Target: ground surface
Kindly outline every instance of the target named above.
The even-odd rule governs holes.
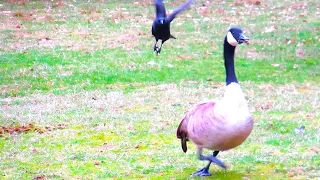
[[[200,101],[220,98],[224,91],[224,70],[222,56],[222,41],[228,27],[235,24],[242,27],[251,40],[251,44],[240,46],[236,54],[236,69],[255,121],[254,131],[247,141],[236,149],[221,153],[218,157],[227,164],[228,170],[224,171],[214,166],[210,169],[213,179],[316,179],[320,177],[320,32],[320,5],[316,0],[300,1],[284,1],[272,0],[258,5],[231,1],[220,2],[198,1],[189,9],[172,22],[172,34],[178,39],[165,42],[160,57],[152,52],[154,41],[151,35],[151,25],[155,9],[149,1],[56,1],[16,1],[0,2],[0,127],[0,179],[86,179],[109,178],[122,179],[135,178],[158,179],[191,179],[190,174],[206,164],[197,160],[194,145],[189,145],[188,153],[184,154],[175,135],[176,128],[187,110]],[[165,1],[168,13],[184,1]],[[305,126],[305,131],[296,131],[300,126]]]

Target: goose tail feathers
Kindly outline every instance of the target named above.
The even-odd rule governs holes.
[[[186,154],[187,150],[187,140],[188,142],[187,134],[188,136],[187,127],[187,120],[185,117],[181,122],[177,130],[177,134],[176,135],[178,139],[181,139],[181,145],[183,152],[185,152]]]

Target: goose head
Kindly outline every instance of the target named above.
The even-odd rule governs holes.
[[[229,30],[227,34],[227,41],[230,45],[234,46],[238,46],[236,45],[240,44],[244,43],[249,44],[249,38],[243,33],[242,29],[241,29],[237,27],[233,27],[230,29]]]

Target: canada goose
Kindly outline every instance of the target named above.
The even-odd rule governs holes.
[[[181,122],[177,130],[177,138],[181,139],[182,151],[187,152],[187,146],[186,142],[189,140],[196,144],[199,158],[201,160],[205,160],[210,161],[208,165],[202,169],[192,174],[194,176],[211,176],[211,173],[208,172],[210,165],[213,162],[225,169],[226,167],[223,162],[216,158],[219,152],[228,150],[238,146],[244,142],[251,132],[253,127],[253,119],[250,113],[243,93],[236,77],[234,65],[234,57],[235,49],[238,44],[247,43],[248,45],[249,39],[244,34],[242,30],[237,27],[233,27],[228,31],[224,41],[224,62],[226,73],[226,86],[224,96],[221,100],[215,101],[211,101],[198,104],[186,113],[185,117]],[[203,148],[214,150],[213,155],[206,156],[202,155]]]
[[[171,21],[175,18],[175,16],[187,8],[192,4],[193,0],[188,0],[187,2],[176,9],[167,17],[165,7],[163,3],[163,0],[154,0],[154,2],[156,9],[156,16],[153,22],[152,27],[152,35],[155,37],[156,41],[154,45],[154,51],[156,51],[159,56],[163,43],[166,41],[170,38],[176,39],[175,37],[171,35],[170,30],[170,25]],[[159,39],[162,39],[160,47],[156,47]]]

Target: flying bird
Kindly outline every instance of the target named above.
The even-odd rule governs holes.
[[[224,95],[222,99],[217,101],[209,101],[198,104],[186,113],[177,130],[177,138],[181,139],[181,145],[184,152],[187,152],[187,141],[192,141],[197,147],[197,151],[200,161],[204,160],[209,161],[208,165],[202,169],[192,174],[194,176],[211,176],[211,174],[208,170],[212,162],[225,169],[226,165],[216,157],[220,151],[225,151],[236,147],[243,143],[250,134],[253,128],[253,118],[248,109],[248,106],[243,92],[240,86],[236,76],[234,62],[234,57],[236,46],[243,43],[249,43],[249,38],[245,36],[242,30],[237,27],[233,27],[228,31],[224,41],[224,64],[226,72],[226,86]],[[204,148],[214,151],[212,155],[204,156],[202,152]]]
[[[193,0],[188,0],[187,2],[176,9],[167,17],[165,7],[163,3],[163,0],[154,0],[154,2],[156,10],[156,16],[153,22],[152,27],[152,34],[155,38],[156,41],[154,45],[154,52],[155,50],[158,56],[160,54],[163,43],[169,39],[170,38],[176,39],[170,32],[170,24],[171,22],[176,16],[178,14],[186,9],[192,4]],[[157,45],[159,40],[161,40],[161,44],[159,48]]]

